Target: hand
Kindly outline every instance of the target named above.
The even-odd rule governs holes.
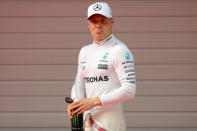
[[[67,111],[67,113],[71,120],[72,118],[72,114],[70,114],[74,111],[72,110],[71,109],[71,104],[68,104]]]
[[[88,110],[94,107],[95,106],[99,106],[101,105],[101,101],[99,97],[94,97],[96,98],[83,98],[71,104],[69,104],[68,109],[67,109],[69,117],[72,119],[72,116],[75,114],[80,114],[87,110]],[[77,108],[77,110],[73,111],[73,110]]]

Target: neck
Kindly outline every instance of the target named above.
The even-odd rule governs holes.
[[[100,42],[104,40],[109,37],[112,33],[108,34],[105,38],[99,39],[101,38],[93,38],[93,41],[96,42]]]

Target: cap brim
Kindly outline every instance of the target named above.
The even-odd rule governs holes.
[[[92,16],[97,15],[98,15],[105,16],[103,17],[110,18],[100,13],[96,13],[91,15],[86,19],[89,20]]]

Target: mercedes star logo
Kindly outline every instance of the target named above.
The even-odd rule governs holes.
[[[102,6],[99,4],[97,4],[92,8],[96,11],[98,11],[102,9]]]

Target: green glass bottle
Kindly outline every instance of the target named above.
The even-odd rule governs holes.
[[[71,130],[74,131],[84,131],[83,126],[83,113],[82,113],[78,115],[77,114],[73,115],[73,117],[71,121]],[[73,99],[69,97],[67,97],[66,96],[65,101],[70,104],[73,103]],[[74,109],[75,110],[78,108]]]

